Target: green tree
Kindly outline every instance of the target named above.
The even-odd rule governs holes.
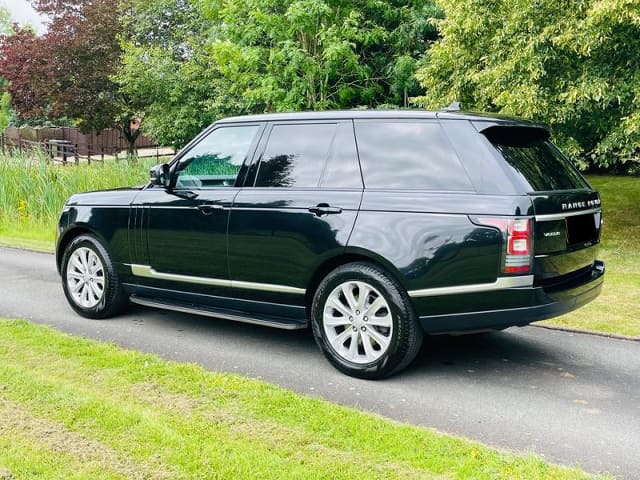
[[[552,125],[557,140],[565,150],[574,155],[581,167],[610,168],[629,171],[640,168],[640,61],[637,54],[640,48],[640,2],[636,0],[577,0],[571,1],[539,0],[438,0],[446,15],[439,25],[442,38],[427,52],[417,76],[426,93],[417,99],[418,104],[437,109],[454,100],[460,100],[465,108],[493,111],[528,117],[544,121]]]
[[[437,13],[431,1],[397,2],[381,2],[374,0],[301,0],[286,3],[275,0],[240,0],[226,3],[209,18],[219,20],[220,27],[212,32],[211,45],[216,64],[224,65],[226,78],[233,79],[232,84],[250,110],[280,111],[285,110],[350,108],[356,106],[375,106],[382,103],[402,104],[404,90],[415,92],[416,83],[410,84],[417,53],[422,53],[429,42],[435,40],[436,32],[430,25],[428,13]],[[200,0],[210,6],[211,0]]]
[[[5,92],[0,94],[0,133],[1,135],[10,123],[13,117],[13,113],[11,109],[11,104],[10,97],[9,93]]]
[[[217,66],[212,64],[206,46],[208,25],[199,6],[188,0],[127,0],[123,5],[121,46],[123,51],[120,68],[113,78],[119,85],[120,91],[125,97],[137,99],[138,113],[144,116],[144,130],[162,144],[182,146],[217,117],[218,110],[215,104],[219,83]]]
[[[7,81],[0,76],[0,134],[4,131],[9,124],[13,116],[10,104],[10,96],[8,92],[1,92],[7,87]],[[0,5],[0,35],[6,35],[11,34],[13,30],[11,13]]]
[[[5,8],[0,5],[0,35],[10,34],[13,30],[12,25],[12,17],[9,11]]]
[[[145,130],[160,140],[181,146],[206,124],[223,115],[290,110],[347,108],[385,104],[403,105],[407,96],[423,93],[413,76],[418,58],[438,34],[430,20],[439,13],[431,0],[381,2],[377,0],[297,0],[289,3],[276,0],[128,0],[124,7],[125,23],[123,66],[116,76],[123,92],[144,99]]]

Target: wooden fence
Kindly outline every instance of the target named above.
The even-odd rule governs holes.
[[[21,153],[26,151],[39,150],[46,154],[52,161],[67,164],[71,159],[77,164],[83,159],[90,163],[97,160],[113,159],[118,160],[127,156],[127,143],[122,134],[117,130],[106,130],[100,133],[85,134],[74,128],[54,128],[8,127],[0,137],[0,147],[3,154],[10,150],[16,150]],[[175,151],[170,148],[160,146],[150,138],[140,134],[135,144],[138,158],[147,158],[173,155]]]

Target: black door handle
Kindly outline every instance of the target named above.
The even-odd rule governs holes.
[[[204,215],[208,216],[213,214],[216,212],[220,212],[224,210],[224,206],[217,204],[206,204],[202,205],[198,205],[197,207],[200,212]]]
[[[315,214],[319,216],[331,214],[338,214],[342,213],[342,207],[333,207],[328,204],[324,203],[320,203],[314,207],[308,207],[308,211]]]

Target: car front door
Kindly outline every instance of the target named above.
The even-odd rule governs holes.
[[[352,120],[316,122],[277,122],[267,127],[244,186],[235,199],[229,222],[229,257],[231,278],[234,282],[234,297],[248,299],[247,307],[267,312],[275,304],[297,305],[297,314],[306,320],[304,308],[305,289],[315,269],[325,260],[342,252],[346,245],[358,211],[363,189],[354,136]]]
[[[130,240],[134,261],[133,274],[144,278],[143,283],[162,288],[214,295],[228,294],[230,285],[227,257],[227,227],[230,208],[239,189],[238,184],[244,174],[243,165],[252,154],[263,126],[259,124],[243,124],[217,127],[206,134],[192,147],[178,159],[175,169],[177,177],[174,189],[155,186],[143,190],[136,199],[135,211],[132,217],[138,228],[133,230],[138,237]]]

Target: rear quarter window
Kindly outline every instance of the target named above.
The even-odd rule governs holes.
[[[473,189],[472,184],[438,121],[409,121],[373,120],[373,121],[355,121],[357,144],[361,162],[365,187],[381,189],[399,189],[444,191],[449,190],[468,191]]]

